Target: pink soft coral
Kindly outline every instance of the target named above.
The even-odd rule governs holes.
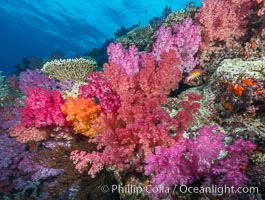
[[[60,92],[56,91],[52,91],[46,90],[39,88],[36,88],[28,90],[28,95],[26,98],[26,106],[25,108],[21,108],[21,114],[22,124],[25,126],[43,127],[48,126],[65,126],[67,123],[65,117],[62,113],[61,111],[61,107],[64,103],[64,101]]]
[[[207,47],[209,43],[215,41],[220,40],[218,41],[229,39],[238,38],[243,36],[247,33],[246,31],[246,27],[248,23],[248,16],[250,16],[253,11],[254,6],[256,1],[250,0],[204,0],[197,17],[202,26],[203,40],[204,47]]]
[[[123,47],[121,43],[117,43],[117,44],[112,43],[107,47],[108,59],[109,63],[115,64],[119,66],[120,69],[125,71],[128,76],[130,76],[130,77],[139,72],[139,57],[138,50],[135,45],[130,46],[128,51],[126,51]]]
[[[21,143],[26,143],[30,141],[35,141],[37,142],[48,139],[50,137],[50,133],[46,130],[42,129],[38,129],[34,127],[26,127],[21,125],[17,125],[12,127],[9,129],[9,135],[12,137],[16,137],[16,141],[20,142]]]
[[[160,147],[161,146],[155,148],[155,154],[151,154],[147,157],[146,161],[145,174],[148,175],[153,174],[151,182],[155,185],[164,184],[166,187],[170,187],[174,185],[178,185],[191,183],[197,179],[203,176],[209,172],[211,168],[211,163],[218,158],[220,151],[226,149],[222,141],[224,134],[220,132],[214,133],[217,127],[213,126],[206,126],[200,130],[198,136],[190,139],[181,138],[176,146],[173,146],[165,149]]]

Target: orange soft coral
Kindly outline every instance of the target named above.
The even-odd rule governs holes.
[[[229,87],[228,93],[229,91],[229,93],[233,92],[238,96],[242,96],[243,94],[244,88],[239,84],[231,84]]]
[[[92,124],[98,117],[101,110],[100,106],[95,104],[91,99],[85,99],[79,98],[67,97],[67,101],[66,102],[61,108],[62,112],[67,116],[66,118],[68,121],[72,122],[74,130],[76,133],[80,133],[87,136],[92,136],[95,134],[95,130],[92,128]]]

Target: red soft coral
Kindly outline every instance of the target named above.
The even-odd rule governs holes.
[[[88,83],[87,85],[83,85],[79,87],[79,93],[78,97],[81,98],[85,98],[83,99],[89,98],[93,100],[94,100],[95,97],[98,100],[103,112],[108,113],[113,112],[111,113],[116,113],[118,109],[120,106],[120,101],[119,97],[111,88],[109,84],[105,80],[102,72],[92,72],[87,76]]]

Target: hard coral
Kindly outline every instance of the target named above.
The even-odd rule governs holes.
[[[28,95],[26,98],[26,107],[20,109],[21,113],[22,125],[26,126],[37,127],[44,127],[51,126],[49,127],[59,126],[63,126],[67,125],[67,123],[65,117],[61,111],[61,107],[64,103],[64,101],[60,92],[56,91],[52,91],[44,90],[40,88],[34,88],[36,89],[32,89],[28,90]]]
[[[67,80],[76,81],[80,81],[84,80],[89,73],[95,70],[96,66],[96,62],[95,61],[91,59],[78,58],[76,59],[65,59],[55,60],[48,62],[45,63],[42,69],[42,71],[46,74],[51,78],[55,78],[62,81],[66,79]]]
[[[66,115],[66,119],[71,122],[73,126],[76,133],[80,133],[87,136],[92,136],[95,134],[95,130],[92,128],[92,124],[98,117],[101,110],[100,106],[95,104],[91,99],[86,99],[78,98],[68,97],[64,105],[61,106],[62,113]]]

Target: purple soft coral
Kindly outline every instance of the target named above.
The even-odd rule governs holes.
[[[216,133],[214,132],[217,127],[213,126],[206,126],[199,131],[199,135],[189,140],[190,139],[181,138],[176,146],[170,147],[166,149],[162,149],[161,147],[155,147],[155,153],[148,156],[146,160],[145,174],[147,175],[154,174],[151,181],[155,185],[163,185],[167,187],[171,187],[173,185],[178,185],[191,183],[197,179],[203,176],[210,170],[212,161],[216,160],[221,150],[226,149],[222,141],[224,134],[222,133]]]
[[[117,44],[112,43],[108,46],[107,50],[109,63],[113,63],[119,66],[119,68],[125,71],[130,77],[134,75],[139,72],[139,57],[138,50],[135,45],[130,46],[128,51],[126,52],[121,43],[117,43]]]
[[[19,87],[23,93],[24,91],[25,95],[29,89],[32,89],[37,87],[42,89],[51,90],[56,89],[58,86],[58,84],[55,79],[49,79],[46,75],[42,74],[41,70],[39,69],[35,69],[37,70],[27,70],[23,72],[21,72],[19,79]]]
[[[247,153],[251,153],[255,150],[256,146],[256,145],[249,141],[246,141],[242,139],[238,139],[231,145],[226,149],[228,153],[226,158],[221,160],[214,165],[212,169],[213,174],[217,176],[218,176],[217,183],[217,185],[221,186],[225,185],[232,186],[236,188],[237,188],[245,184],[248,179],[246,175],[244,174],[243,169],[243,168],[247,166],[248,162],[248,158]]]
[[[180,69],[184,72],[189,72],[198,64],[198,60],[194,57],[198,50],[201,42],[200,30],[199,26],[193,24],[192,19],[187,19],[182,23],[178,23],[173,26],[173,31],[168,27],[161,26],[159,30],[158,30],[156,34],[157,38],[153,46],[153,54],[156,60],[160,61],[160,56],[163,51],[175,50],[177,54],[176,56],[180,58],[181,62]]]
[[[37,156],[33,153],[29,154],[27,154],[19,164],[18,167],[21,170],[27,173],[31,173],[31,179],[34,181],[38,181],[42,179],[45,179],[50,177],[57,176],[63,173],[65,171],[61,169],[58,169],[48,168],[39,163],[38,164],[35,160],[34,162],[34,156]]]

